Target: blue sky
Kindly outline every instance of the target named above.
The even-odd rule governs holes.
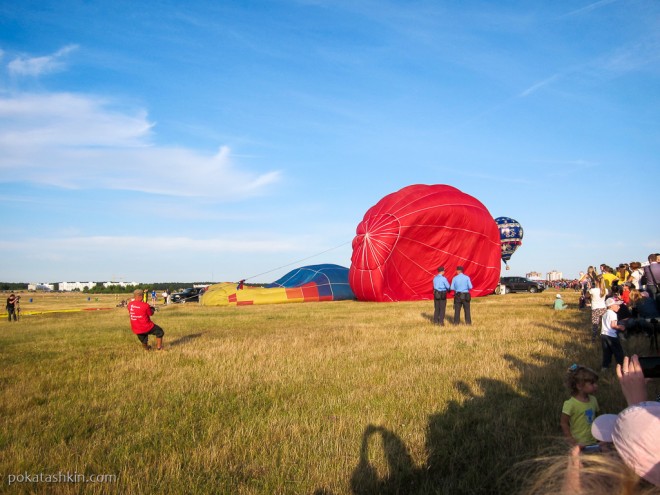
[[[84,280],[164,281],[231,280],[272,281],[297,265],[327,262],[350,266],[351,241],[364,212],[382,197],[410,184],[449,184],[481,200],[493,215],[515,217],[526,229],[523,244],[511,259],[509,275],[556,269],[571,277],[592,264],[640,260],[660,249],[657,190],[660,155],[660,3],[654,0],[555,1],[551,2],[301,0],[224,2],[202,1],[0,1],[0,204],[3,214],[3,235],[0,241],[0,281],[49,282]]]

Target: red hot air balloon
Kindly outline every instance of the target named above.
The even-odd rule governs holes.
[[[386,196],[368,210],[356,230],[349,274],[349,283],[359,301],[399,301],[432,299],[432,280],[439,266],[445,266],[445,275],[451,281],[458,265],[463,266],[465,274],[471,277],[473,286],[472,295],[476,297],[491,294],[499,283],[501,250],[499,230],[493,218],[485,206],[475,198],[449,185],[412,185]]]

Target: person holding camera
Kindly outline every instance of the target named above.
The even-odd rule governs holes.
[[[19,298],[12,292],[8,298],[7,297],[6,304],[6,309],[8,316],[8,320],[9,322],[13,321],[17,321],[18,305]]]
[[[450,288],[454,293],[454,325],[458,325],[460,322],[461,307],[464,311],[465,321],[466,325],[471,325],[470,303],[471,298],[470,291],[473,288],[470,277],[463,273],[463,266],[458,265],[456,269],[457,273],[455,277],[452,280]]]
[[[657,493],[660,486],[660,403],[648,400],[646,386],[651,370],[657,367],[653,361],[635,356],[624,357],[622,363],[617,365],[616,374],[628,406],[617,415],[607,414],[596,417],[592,422],[591,433],[599,443],[608,443],[614,447],[597,456],[582,456],[586,451],[579,444],[572,447],[568,458],[561,456],[554,458],[543,457],[538,459],[541,470],[531,478],[522,494],[531,495],[565,493],[575,495],[598,494],[642,494]]]
[[[440,266],[437,270],[438,274],[434,277],[433,282],[434,304],[434,314],[433,323],[444,327],[444,322],[446,307],[447,294],[450,289],[450,285],[444,274],[444,266]]]

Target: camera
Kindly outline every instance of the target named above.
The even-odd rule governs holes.
[[[601,452],[602,450],[599,444],[594,444],[592,445],[588,445],[581,447],[581,452],[586,454],[597,453]]]
[[[639,359],[640,365],[641,365],[644,377],[649,378],[656,378],[660,377],[660,356],[640,356]]]

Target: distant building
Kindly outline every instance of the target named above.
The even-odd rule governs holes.
[[[543,274],[540,272],[530,272],[526,274],[526,278],[533,280],[543,280]]]
[[[85,288],[90,289],[96,286],[96,282],[88,282],[59,282],[59,291],[72,291],[76,290],[83,291]]]
[[[130,286],[136,286],[140,284],[137,282],[133,282],[111,281],[109,282],[103,282],[102,284],[104,287],[115,286],[125,287]]]
[[[102,285],[103,287],[116,286],[124,287],[129,286],[136,286],[140,284],[137,282],[123,282],[119,281],[101,282],[88,282],[59,282],[59,291],[72,291],[77,290],[82,291],[86,289],[90,289],[98,285]]]
[[[560,280],[564,277],[563,276],[562,272],[559,272],[554,270],[547,273],[547,280],[549,281],[553,281]]]
[[[28,291],[53,291],[54,289],[54,284],[38,283],[29,283],[28,286]]]

